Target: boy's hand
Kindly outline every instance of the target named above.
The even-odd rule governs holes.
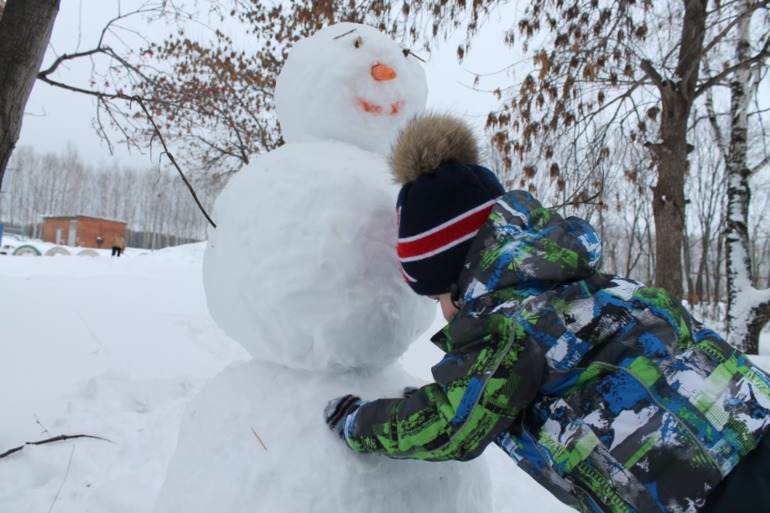
[[[352,395],[347,395],[334,399],[328,403],[324,410],[324,417],[325,421],[331,430],[335,432],[338,436],[344,440],[344,426],[346,417],[356,411],[362,402],[359,397]]]

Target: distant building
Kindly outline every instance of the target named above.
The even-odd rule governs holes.
[[[110,249],[115,236],[126,238],[126,222],[111,220],[88,216],[79,215],[77,216],[43,216],[42,239],[47,242],[75,247],[98,248]]]

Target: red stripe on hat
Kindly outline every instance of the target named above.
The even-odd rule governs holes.
[[[399,259],[403,262],[413,261],[427,258],[450,248],[476,235],[479,230],[486,220],[496,200],[491,200],[432,229],[414,236],[399,239],[397,248]]]

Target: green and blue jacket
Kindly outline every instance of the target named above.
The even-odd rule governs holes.
[[[408,397],[383,399],[363,403],[345,422],[346,441],[355,451],[426,460],[467,460],[480,455],[489,444],[496,443],[523,469],[564,503],[581,511],[616,512],[694,511],[703,504],[707,495],[756,444],[770,426],[770,378],[713,331],[700,324],[665,290],[646,287],[634,280],[599,273],[601,242],[590,224],[578,218],[565,218],[541,206],[530,194],[516,190],[500,198],[475,240],[458,283],[461,293],[460,312],[432,339],[447,355],[431,369],[435,380]]]

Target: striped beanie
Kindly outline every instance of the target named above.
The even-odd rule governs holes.
[[[456,283],[465,263],[466,256],[475,236],[488,217],[496,201],[505,191],[495,175],[488,169],[477,164],[479,155],[475,139],[470,129],[455,117],[429,114],[412,121],[399,136],[391,155],[391,165],[395,177],[402,186],[397,200],[398,220],[398,254],[404,278],[414,291],[421,295],[438,295],[450,291],[451,286]]]

